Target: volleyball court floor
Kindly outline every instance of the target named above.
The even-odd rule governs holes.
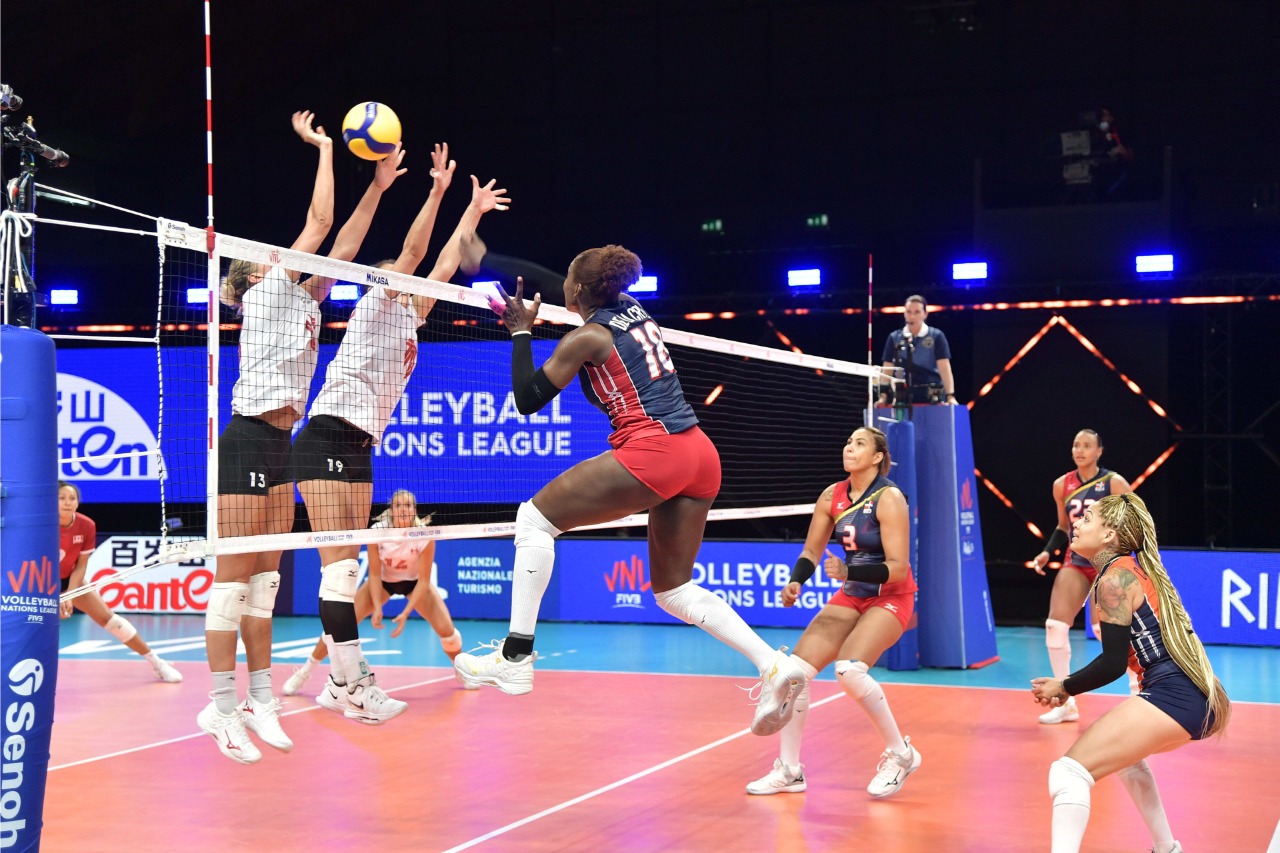
[[[1029,851],[1049,848],[1048,767],[1088,724],[1123,698],[1122,684],[1083,699],[1080,723],[1039,726],[1027,683],[1048,670],[1042,629],[999,629],[1000,662],[979,670],[876,671],[901,727],[922,753],[922,767],[893,799],[873,800],[865,794],[882,748],[864,715],[838,688],[828,667],[814,684],[802,758],[809,785],[807,792],[750,797],[743,786],[770,770],[779,740],[749,734],[751,667],[735,653],[690,626],[540,624],[535,691],[525,696],[460,689],[430,627],[415,617],[397,640],[362,623],[369,659],[387,692],[410,703],[408,712],[380,727],[363,726],[314,705],[324,674],[319,667],[299,696],[282,697],[282,686],[320,632],[318,618],[275,619],[274,681],[294,750],[285,755],[263,745],[263,761],[248,767],[231,762],[195,725],[195,715],[208,702],[201,616],[132,616],[142,635],[186,676],[180,686],[158,683],[147,666],[80,614],[63,623],[43,849],[53,851],[417,850],[554,851]],[[1212,661],[1236,703],[1228,735],[1151,758],[1175,834],[1189,853],[1266,850],[1280,830],[1280,671],[1275,648],[1210,647]],[[1150,838],[1118,780],[1107,777],[1095,787],[1086,851],[1148,850]],[[460,620],[467,647],[505,635],[505,623]],[[1090,660],[1100,647],[1073,631],[1074,664]],[[767,642],[793,645],[799,633],[791,629],[762,629]]]

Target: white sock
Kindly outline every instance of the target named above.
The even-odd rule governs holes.
[[[211,672],[213,687],[210,696],[219,712],[225,716],[234,712],[238,704],[234,669],[233,671],[217,672]]]
[[[1052,853],[1078,853],[1090,815],[1091,797],[1090,790],[1094,783],[1093,777],[1083,766],[1073,759],[1064,756],[1052,763],[1049,772],[1049,790],[1053,803],[1052,828]]]
[[[1140,813],[1152,837],[1154,849],[1160,851],[1171,849],[1174,839],[1167,815],[1163,806],[1154,776],[1146,761],[1143,760],[1121,770],[1117,774]]]
[[[1046,632],[1046,644],[1050,661],[1052,673],[1055,679],[1061,681],[1070,675],[1071,646],[1069,640],[1069,625],[1060,621],[1049,619],[1045,622]]]
[[[150,663],[153,668],[158,671],[161,660],[156,652],[153,650],[144,655],[144,658]]]
[[[343,681],[349,688],[361,679],[369,675],[370,671],[361,649],[360,640],[356,640],[340,643],[330,642],[329,648],[332,665],[335,674],[340,674]],[[335,683],[338,683],[335,676]]]
[[[655,595],[656,602],[665,611],[687,623],[697,626],[747,657],[757,669],[762,671],[772,660],[777,652],[757,635],[728,603],[713,593],[690,581],[678,587]]]
[[[801,743],[810,703],[809,683],[817,676],[817,670],[806,661],[792,653],[791,658],[805,673],[806,681],[803,688],[793,701],[794,714],[780,733],[780,758],[793,774],[799,772]]]
[[[863,661],[836,661],[835,669],[838,681],[844,691],[858,702],[871,721],[888,748],[901,755],[906,755],[908,751],[907,745],[890,710],[886,697],[881,686],[869,673],[869,668]]]
[[[551,578],[555,560],[554,537],[561,532],[551,524],[530,501],[521,504],[517,514],[515,543],[516,551],[513,569],[512,592],[512,607],[509,632],[530,637],[534,636],[541,601]]]
[[[268,667],[267,669],[249,672],[250,680],[248,689],[249,695],[256,703],[263,704],[270,702],[272,698],[271,671]]]

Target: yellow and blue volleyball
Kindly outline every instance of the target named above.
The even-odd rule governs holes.
[[[353,107],[344,118],[342,132],[344,142],[353,154],[365,160],[381,160],[391,153],[401,138],[401,124],[396,114],[386,105],[375,102],[364,102]]]

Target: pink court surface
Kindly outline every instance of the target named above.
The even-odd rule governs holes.
[[[1080,730],[1123,697],[1089,696],[1079,723],[1041,727],[1026,689],[885,682],[886,693],[905,734],[920,748],[924,764],[895,798],[874,801],[865,794],[881,749],[861,711],[830,681],[815,681],[805,739],[806,793],[748,796],[743,785],[769,771],[778,739],[751,736],[746,676],[609,672],[540,668],[533,693],[516,698],[493,690],[463,691],[443,666],[376,665],[380,683],[411,708],[382,727],[366,727],[319,708],[312,699],[323,682],[315,675],[299,696],[284,697],[284,726],[297,745],[289,755],[266,748],[261,763],[244,767],[223,757],[193,721],[206,700],[207,668],[195,659],[177,661],[187,680],[181,685],[160,685],[138,659],[90,660],[61,659],[42,848],[51,851],[411,850],[560,851],[1028,851],[1048,849],[1050,814],[1046,777],[1049,764],[1067,749]],[[1176,834],[1189,851],[1266,851],[1280,816],[1280,705],[1238,701],[1229,735],[1150,759]],[[1118,780],[1108,777],[1095,786],[1086,851],[1140,851],[1151,846],[1143,825]],[[280,662],[273,667],[277,696],[292,667]],[[689,629],[688,642],[714,643]]]

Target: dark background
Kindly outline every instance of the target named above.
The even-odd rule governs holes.
[[[1100,430],[1108,447],[1103,462],[1133,480],[1170,444],[1179,448],[1143,486],[1167,545],[1273,549],[1280,478],[1280,389],[1272,354],[1280,294],[1280,95],[1280,5],[1273,2],[801,2],[389,2],[363,7],[327,2],[213,0],[212,12],[214,201],[218,231],[287,246],[301,227],[316,158],[289,130],[290,112],[312,108],[333,137],[348,107],[366,99],[389,103],[402,118],[409,173],[387,194],[361,259],[367,263],[395,252],[408,222],[428,189],[429,144],[447,139],[462,174],[496,177],[516,201],[510,213],[485,219],[489,248],[561,271],[585,247],[618,241],[639,253],[663,291],[650,310],[665,324],[774,346],[781,330],[806,352],[864,361],[866,316],[843,312],[866,305],[867,255],[874,252],[877,306],[899,305],[913,291],[946,310],[930,316],[951,338],[961,400],[968,401],[1057,310],[1171,415],[1163,420],[1059,327],[973,409],[976,465],[1015,503],[1012,511],[980,489],[985,544],[998,619],[1040,619],[1048,586],[1019,565],[1039,549],[1025,522],[1052,529],[1051,480],[1070,468],[1070,437],[1084,425]],[[0,24],[0,75],[24,98],[44,141],[72,155],[69,169],[41,171],[39,180],[141,212],[204,225],[206,217],[202,2],[97,3],[8,0]],[[42,287],[80,285],[80,309],[43,314],[42,323],[145,322],[154,317],[155,259],[52,226],[40,230],[36,273]],[[1111,198],[1067,205],[1055,151],[1059,133],[1079,127],[1078,113],[1109,106],[1136,159],[1127,183]],[[970,310],[983,302],[1121,298],[1154,299],[1142,307]],[[371,166],[335,152],[339,222],[369,181]],[[1136,281],[1131,256],[1144,251],[1172,251],[1179,266],[1170,281]],[[149,229],[149,222],[106,210],[80,211],[41,200],[40,214]],[[796,297],[783,284],[786,268],[813,265],[824,269],[824,294]],[[950,283],[950,263],[980,256],[992,261],[992,279],[972,289]],[[738,311],[739,319],[694,324],[683,315],[694,310]],[[899,317],[876,315],[875,356]],[[1245,296],[1234,304],[1171,304],[1172,298]],[[441,213],[448,222],[466,201],[456,188]],[[805,218],[827,213],[828,228],[806,228]],[[711,218],[724,222],[723,235],[700,230]],[[5,152],[5,177],[14,175],[16,157]]]

